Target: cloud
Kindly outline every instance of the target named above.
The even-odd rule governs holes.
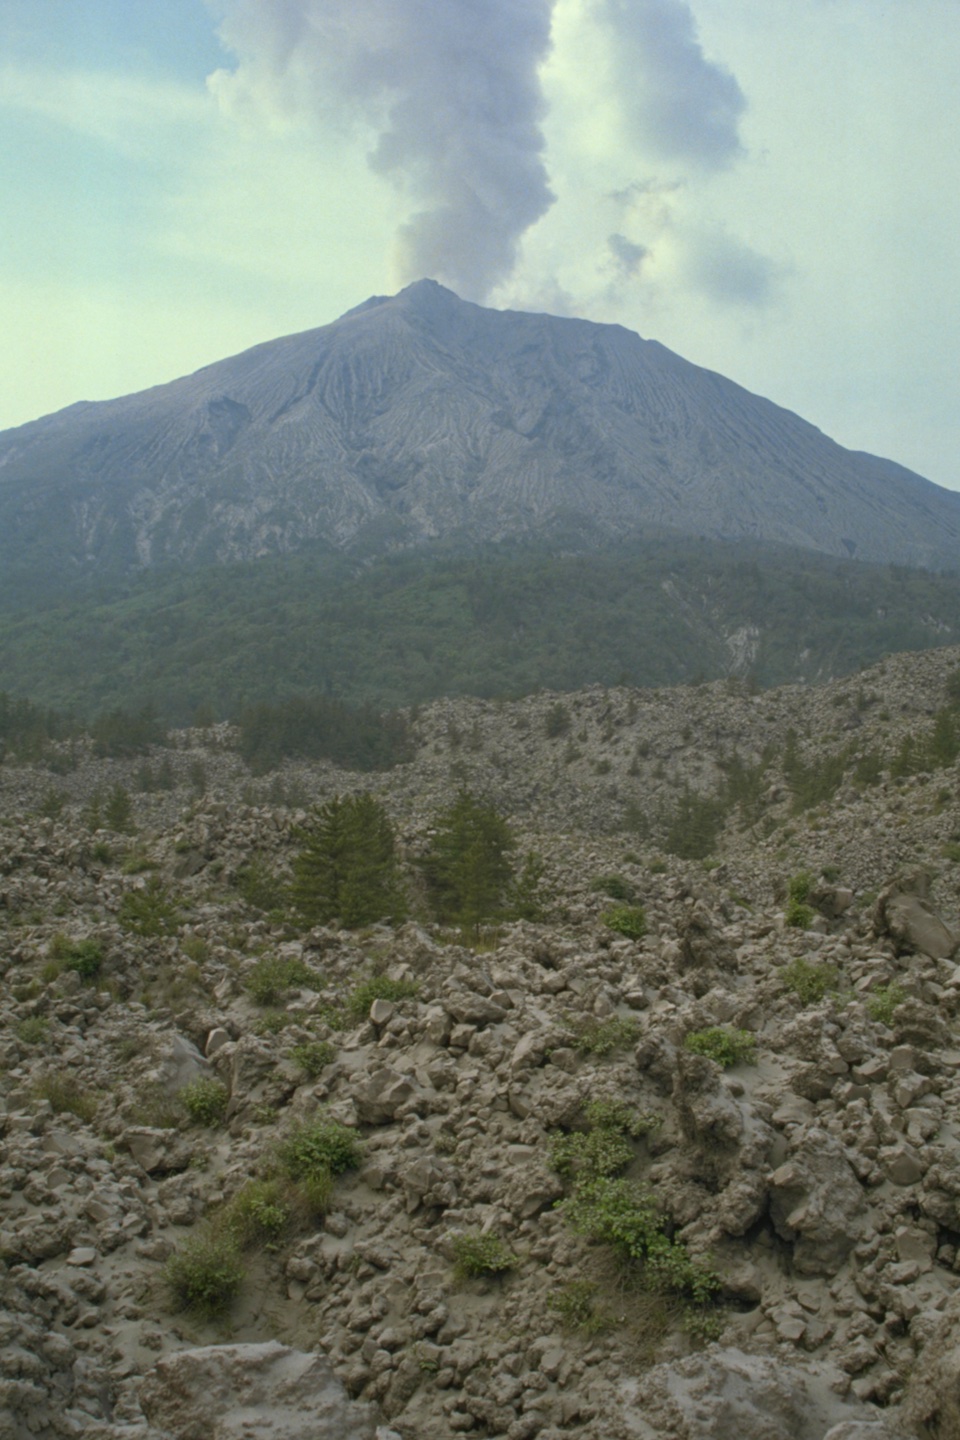
[[[649,256],[650,252],[647,246],[630,240],[621,233],[617,232],[610,235],[607,240],[607,248],[612,258],[614,269],[620,279],[631,279],[638,276],[644,261]]]
[[[683,271],[689,283],[708,298],[721,304],[759,308],[767,307],[775,298],[778,283],[783,273],[782,268],[769,258],[760,254],[719,227],[712,227],[708,230],[688,235],[683,246]]]
[[[450,285],[465,297],[481,300],[513,270],[521,237],[554,203],[543,159],[543,101],[538,70],[549,49],[552,0],[472,0],[468,7],[446,0],[226,0],[217,0],[221,39],[239,57],[236,69],[211,76],[211,88],[224,106],[270,111],[281,123],[350,126],[370,137],[369,164],[397,184],[409,212],[397,235],[398,279],[403,282],[428,274]]]
[[[723,67],[707,59],[698,38],[693,14],[684,0],[595,0],[595,12],[613,35],[618,90],[626,124],[635,142],[661,160],[689,163],[707,170],[725,169],[742,154],[738,126],[747,104],[736,78]]]

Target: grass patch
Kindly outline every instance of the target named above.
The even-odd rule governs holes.
[[[315,988],[318,978],[302,961],[271,956],[265,956],[256,962],[244,979],[244,987],[255,1003],[266,1007],[275,1005],[293,988]]]
[[[639,1032],[637,1021],[632,1018],[613,1016],[603,1020],[587,1017],[575,1020],[572,1025],[574,1047],[579,1054],[603,1057],[635,1042]]]
[[[326,1066],[333,1062],[337,1050],[327,1041],[311,1041],[296,1045],[288,1052],[290,1060],[310,1079],[316,1079]]]
[[[619,904],[604,912],[601,918],[604,925],[627,938],[638,940],[647,933],[647,922],[645,912],[641,905]]]
[[[877,987],[869,996],[866,1003],[867,1012],[872,1020],[892,1027],[895,1009],[908,998],[902,986],[895,982]]]
[[[817,963],[798,958],[780,970],[780,977],[786,989],[795,995],[804,1004],[820,1003],[829,993],[834,993],[839,989],[840,975],[836,966],[828,962]]]
[[[96,1096],[78,1086],[75,1077],[68,1074],[49,1073],[39,1079],[34,1090],[38,1099],[48,1101],[56,1114],[71,1114],[89,1124],[95,1116],[98,1102]]]
[[[228,1088],[220,1081],[212,1077],[202,1076],[180,1088],[177,1098],[193,1124],[209,1128],[219,1127],[224,1121],[229,1100]]]

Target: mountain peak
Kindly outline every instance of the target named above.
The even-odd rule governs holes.
[[[374,296],[330,325],[261,345],[171,384],[115,401],[83,406],[0,436],[0,566],[25,564],[24,537],[36,536],[38,566],[56,551],[79,570],[247,559],[316,541],[368,550],[451,535],[466,544],[565,531],[596,538],[664,533],[780,543],[836,556],[955,568],[960,550],[960,498],[889,462],[844,450],[802,419],[618,326],[481,307],[427,277],[390,296]]]

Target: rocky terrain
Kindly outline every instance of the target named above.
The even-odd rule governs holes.
[[[376,296],[329,325],[264,344],[164,386],[113,401],[78,405],[0,435],[0,563],[21,589],[114,577],[169,564],[220,564],[291,552],[311,541],[371,554],[450,535],[471,546],[508,537],[561,535],[577,542],[641,532],[779,543],[834,556],[954,569],[960,535],[960,498],[887,460],[845,450],[802,419],[620,327],[546,315],[493,311],[468,303],[429,279],[390,297]]]
[[[228,727],[180,732],[172,748],[125,760],[98,759],[84,741],[56,748],[43,763],[0,765],[0,1074],[1,1436],[134,1440],[496,1437],[500,1440],[929,1440],[960,1436],[960,1182],[956,1115],[960,1091],[960,822],[956,749],[915,749],[949,727],[960,649],[899,656],[843,682],[752,694],[734,683],[649,692],[601,689],[508,702],[441,701],[413,714],[414,758],[391,772],[366,776],[292,763],[255,777],[239,762]],[[298,928],[276,902],[311,804],[367,789],[381,798],[394,820],[412,889],[412,917],[397,926]],[[458,934],[431,921],[415,876],[434,818],[461,785],[495,803],[543,865],[540,917]],[[614,1169],[650,1196],[669,1261],[710,1281],[698,1303],[612,1242],[578,1223],[577,1180],[608,1143],[620,1157]],[[319,1123],[341,1138],[343,1165],[322,1201],[283,1210],[278,1183],[295,1141]],[[176,1283],[219,1234],[236,1239],[237,1293],[220,1312],[177,1303]],[[704,859],[677,856],[675,807],[726,790],[728,801]],[[617,902],[643,906],[646,924],[628,935],[611,920]],[[716,1030],[735,1046],[722,1065],[690,1040]],[[733,756],[754,781],[732,790]],[[837,782],[818,799],[814,781],[834,771]]]

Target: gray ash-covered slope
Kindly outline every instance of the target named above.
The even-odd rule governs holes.
[[[618,326],[478,307],[431,281],[420,281],[393,297],[376,297],[326,327],[264,344],[172,383],[110,402],[81,404],[0,435],[0,564],[22,571],[46,563],[63,576],[97,567],[103,574],[161,563],[232,561],[292,549],[308,541],[372,549],[448,535],[476,541],[573,531],[588,535],[668,532],[784,543],[835,555],[952,568],[960,556],[960,498],[889,461],[845,450],[798,417]]]

